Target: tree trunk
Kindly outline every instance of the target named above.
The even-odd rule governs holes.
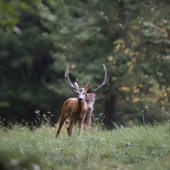
[[[105,106],[105,110],[104,115],[105,117],[103,122],[108,129],[112,129],[114,126],[113,122],[114,123],[116,122],[115,113],[115,108],[116,98],[115,94],[109,94],[106,99]]]

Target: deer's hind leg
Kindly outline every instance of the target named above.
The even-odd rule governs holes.
[[[57,138],[59,134],[63,125],[66,120],[68,116],[66,115],[61,115],[59,126],[56,136]]]
[[[71,119],[70,122],[70,124],[68,128],[67,129],[69,138],[70,137],[71,137],[74,125],[77,123],[77,120]]]

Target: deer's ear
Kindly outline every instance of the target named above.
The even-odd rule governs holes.
[[[84,87],[85,91],[87,91],[90,87],[90,82],[88,82]]]
[[[97,99],[101,98],[102,94],[103,93],[96,93],[95,95],[95,99]]]

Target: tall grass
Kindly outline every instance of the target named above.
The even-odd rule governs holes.
[[[39,128],[31,128],[25,124],[25,126],[17,124],[12,126],[12,128],[0,129],[0,151],[2,155],[10,160],[17,160],[22,166],[22,168],[35,169],[39,166],[43,170],[73,170],[71,169],[84,170],[88,169],[95,170],[101,169],[104,170],[115,169],[120,170],[131,169],[135,170],[154,169],[152,170],[161,169],[170,169],[170,140],[169,123],[159,124],[155,125],[152,127],[146,125],[144,126],[121,127],[117,126],[115,130],[110,131],[106,130],[100,130],[103,128],[96,126],[88,131],[83,131],[83,135],[81,138],[79,135],[77,126],[74,127],[72,137],[68,137],[65,127],[62,131],[57,139],[55,138],[57,127],[50,127],[46,120],[45,122],[39,124]]]

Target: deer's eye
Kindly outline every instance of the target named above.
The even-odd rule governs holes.
[[[83,96],[85,93],[86,92],[83,92]]]
[[[79,94],[77,91],[77,96]]]

